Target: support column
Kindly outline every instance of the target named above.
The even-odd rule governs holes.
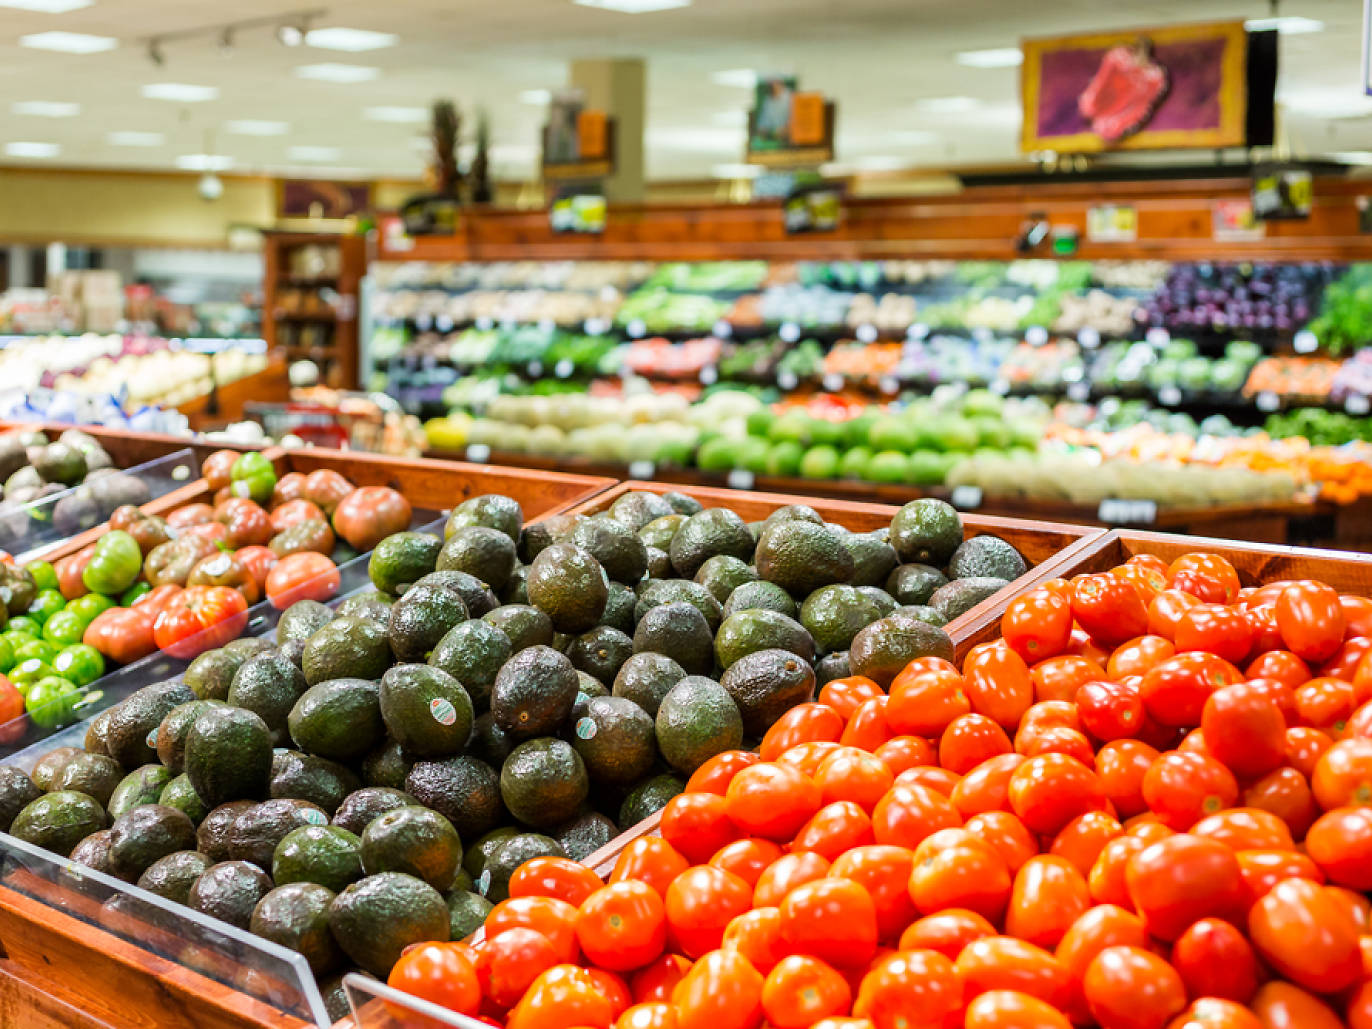
[[[583,93],[587,108],[601,110],[616,121],[616,172],[605,183],[607,200],[619,203],[640,203],[644,195],[644,138],[646,123],[646,65],[642,58],[614,58],[572,61],[569,70],[569,85]]]

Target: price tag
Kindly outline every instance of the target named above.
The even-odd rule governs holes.
[[[605,334],[608,330],[610,326],[607,320],[602,318],[594,317],[585,320],[583,327],[585,334],[593,336],[597,336]]]
[[[821,383],[824,390],[831,393],[840,391],[844,388],[845,382],[844,377],[836,373],[826,373],[823,377]]]
[[[907,338],[911,341],[919,341],[928,337],[929,333],[929,326],[923,323],[915,323],[910,325],[907,331]]]
[[[626,329],[627,334],[632,338],[636,339],[641,338],[646,335],[647,331],[646,324],[642,319],[633,319],[627,324]]]
[[[1345,399],[1345,410],[1348,414],[1356,416],[1366,416],[1372,408],[1372,404],[1367,396],[1362,394],[1352,394]]]
[[[465,458],[468,462],[477,463],[484,463],[489,460],[491,452],[489,445],[479,443],[469,445],[466,449],[465,454]]]
[[[575,367],[573,362],[570,359],[564,358],[556,362],[554,369],[555,376],[560,379],[568,379],[572,374]]]
[[[1180,403],[1182,399],[1182,394],[1178,387],[1171,385],[1161,387],[1158,391],[1158,401],[1165,406],[1171,407]]]
[[[448,315],[441,315],[435,319],[435,325],[438,331],[447,333],[454,328],[454,322]]]
[[[723,339],[729,339],[733,333],[732,324],[722,319],[716,322],[713,327],[712,333],[716,338]]]
[[[969,485],[959,485],[952,490],[950,499],[953,506],[961,510],[974,510],[980,506],[983,498],[983,492],[980,487]]]
[[[786,322],[781,325],[778,332],[779,337],[785,342],[790,343],[796,342],[800,337],[800,328],[795,322]]]
[[[1081,403],[1089,399],[1090,393],[1090,388],[1088,384],[1084,382],[1079,381],[1069,384],[1067,391],[1068,398],[1074,402]]]
[[[989,383],[989,388],[992,392],[1002,396],[1007,395],[1010,391],[1010,383],[1005,378],[998,378]]]
[[[973,340],[979,343],[985,343],[991,341],[995,336],[989,328],[983,326],[979,326],[972,329],[971,333]]]
[[[1085,326],[1077,333],[1077,338],[1079,345],[1086,349],[1093,349],[1099,346],[1101,339],[1099,331],[1091,326]]]
[[[781,390],[788,391],[794,390],[798,385],[798,378],[795,373],[789,370],[782,370],[777,377],[777,385]]]
[[[655,467],[654,462],[645,459],[641,459],[630,462],[628,469],[630,479],[645,480],[649,480],[653,479],[655,472]]]
[[[753,488],[755,481],[754,473],[746,469],[732,469],[727,476],[727,484],[730,489],[749,490]]]
[[[1148,329],[1144,337],[1148,343],[1156,347],[1162,347],[1171,341],[1170,333],[1166,328],[1159,326],[1155,326]]]
[[[881,392],[888,395],[896,395],[899,391],[900,385],[898,379],[893,376],[887,375],[881,377],[878,382],[878,386]]]
[[[422,331],[428,331],[433,325],[433,319],[427,314],[420,314],[415,317],[414,321],[416,328]]]
[[[1300,330],[1293,336],[1293,348],[1297,354],[1307,354],[1312,353],[1318,349],[1319,342],[1315,334],[1309,330]]]
[[[1270,413],[1279,410],[1281,403],[1279,395],[1272,391],[1263,391],[1258,393],[1255,399],[1255,405],[1258,410],[1266,413]]]
[[[1048,332],[1043,326],[1035,325],[1028,328],[1025,333],[1025,341],[1032,346],[1038,347],[1047,343],[1048,339]]]
[[[543,372],[543,366],[541,361],[534,360],[530,362],[527,367],[527,372],[530,378],[538,378],[542,376]]]
[[[551,334],[555,331],[556,326],[553,320],[549,318],[539,319],[537,326],[540,332],[544,334]]]
[[[476,328],[481,331],[490,331],[494,326],[493,320],[488,316],[481,316],[476,318],[474,323]]]
[[[607,285],[600,288],[599,295],[601,300],[607,302],[613,302],[619,298],[619,292],[615,287]]]
[[[718,381],[718,368],[714,365],[708,365],[703,368],[699,374],[699,380],[702,385],[711,385]]]
[[[858,326],[856,330],[856,337],[859,342],[870,344],[876,341],[878,337],[878,332],[875,326],[869,323],[865,323]]]
[[[1100,502],[1097,514],[1098,520],[1110,524],[1151,524],[1156,520],[1157,506],[1155,501],[1145,500],[1105,499]]]

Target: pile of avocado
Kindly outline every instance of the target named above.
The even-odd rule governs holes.
[[[681,792],[690,773],[718,752],[754,744],[777,718],[832,678],[863,673],[886,685],[915,656],[954,654],[942,624],[1026,570],[1019,553],[994,536],[964,538],[958,512],[937,500],[915,500],[878,533],[850,533],[802,505],[785,506],[758,524],[676,493],[629,492],[597,516],[560,516],[525,525],[518,503],[494,494],[467,499],[452,512],[442,538],[413,531],[388,536],[371,555],[372,590],[330,606],[303,600],[282,613],[275,642],[245,638],[199,656],[180,680],[148,686],[92,720],[83,749],[61,748],[40,759],[32,774],[0,768],[0,829],[304,953],[334,1004],[347,965],[384,977],[405,946],[420,940],[462,938],[478,927],[520,863],[541,854],[583,859]]]

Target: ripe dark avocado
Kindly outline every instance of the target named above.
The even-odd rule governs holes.
[[[566,853],[560,844],[550,837],[536,833],[514,833],[497,841],[490,849],[477,877],[478,890],[489,900],[496,904],[508,898],[509,880],[516,869],[527,861],[540,856],[566,857]]]
[[[702,676],[688,676],[676,684],[663,700],[656,715],[655,727],[658,746],[665,760],[676,770],[688,775],[715,754],[740,747],[743,737],[743,724],[740,712],[730,694],[718,683]]]
[[[672,568],[669,556],[666,550],[650,545],[647,549],[648,559],[648,574],[653,579],[664,579],[672,575]]]
[[[228,853],[231,860],[248,861],[267,872],[271,871],[274,853],[281,840],[292,831],[303,826],[328,824],[328,817],[322,808],[300,800],[273,799],[252,806],[237,817],[230,828],[228,838]]]
[[[230,843],[234,823],[239,815],[255,806],[256,802],[249,800],[240,800],[226,803],[212,809],[201,821],[197,830],[196,849],[216,862],[230,861]]]
[[[941,587],[930,597],[928,606],[948,621],[952,620],[1010,585],[1007,579],[992,577],[974,577],[954,580]]]
[[[65,763],[82,751],[79,747],[65,746],[55,748],[45,754],[35,762],[31,775],[32,782],[43,792],[51,791],[56,777]]]
[[[365,679],[378,679],[392,663],[393,657],[388,640],[386,624],[367,618],[341,615],[318,631],[307,641],[302,660],[303,673],[308,686],[314,686],[321,682],[353,676]]]
[[[114,872],[111,866],[109,851],[111,834],[109,829],[102,829],[90,834],[82,839],[72,850],[68,861],[114,877]]]
[[[457,940],[465,939],[481,927],[494,905],[480,894],[461,888],[450,891],[446,898],[450,921],[450,934],[452,939]]]
[[[509,536],[497,529],[479,525],[466,525],[457,529],[443,544],[437,559],[436,570],[454,570],[466,572],[487,584],[497,593],[504,588],[517,563],[516,546]]]
[[[442,893],[452,889],[463,855],[461,840],[449,821],[439,813],[424,807],[408,806],[385,813],[369,823],[361,838],[361,858],[364,872],[369,875],[385,872],[403,872],[421,879]]]
[[[195,791],[187,776],[184,773],[170,780],[160,793],[157,802],[165,806],[173,807],[184,812],[198,827],[209,813],[209,809]]]
[[[420,662],[428,660],[431,652],[453,627],[467,620],[468,612],[464,601],[458,593],[434,583],[413,585],[392,607],[387,627],[387,637],[392,651],[399,662]]]
[[[884,617],[892,613],[900,606],[896,600],[883,589],[875,586],[856,586],[856,590],[875,605],[879,613],[879,617]]]
[[[709,626],[704,617],[694,606],[684,602],[675,602],[652,608],[646,613],[636,627],[633,643],[635,653],[653,652],[669,656],[689,674],[706,674],[714,667],[714,642]]]
[[[873,602],[852,586],[837,584],[819,588],[807,597],[801,607],[800,622],[812,637],[817,650],[821,653],[847,649],[857,632],[883,615]]]
[[[895,612],[924,621],[931,625],[941,628],[946,625],[948,620],[933,608],[925,605],[905,605],[897,608]]]
[[[589,780],[585,766],[576,751],[563,740],[544,737],[526,741],[515,748],[502,766],[500,778],[501,794],[507,808],[516,819],[535,828],[551,827],[574,816],[589,793]]]
[[[502,668],[492,689],[491,709],[496,725],[517,739],[550,735],[558,730],[570,713],[575,701],[578,685],[576,672],[568,658],[550,647],[537,646],[518,652]]]
[[[315,975],[325,974],[340,963],[342,955],[329,928],[329,910],[336,895],[325,887],[312,883],[292,883],[273,889],[258,902],[251,917],[250,928],[254,934],[305,956]]]
[[[732,510],[725,508],[713,508],[690,515],[673,536],[668,552],[672,565],[679,575],[685,578],[692,578],[707,559],[718,554],[728,555],[747,561],[753,556],[754,541],[743,520]]]
[[[555,839],[564,849],[568,858],[575,861],[583,861],[594,852],[607,845],[618,833],[618,828],[612,820],[598,812],[592,811],[576,817],[551,830]]]
[[[83,741],[84,748],[87,752],[109,756],[106,737],[109,723],[109,717],[114,709],[109,708],[92,718]]]
[[[196,838],[195,826],[182,811],[155,804],[147,804],[135,808],[112,823],[110,831],[110,863],[115,875],[134,882],[152,863],[169,854],[194,848]]]
[[[949,581],[942,571],[929,565],[913,563],[898,566],[890,574],[886,583],[886,591],[901,605],[925,605],[934,592]]]
[[[646,547],[654,547],[664,551],[669,548],[671,540],[687,517],[685,514],[673,513],[653,520],[637,530],[638,535]]]
[[[604,682],[612,682],[622,665],[633,654],[633,639],[616,628],[597,626],[574,638],[568,646],[566,654],[576,669]]]
[[[824,524],[823,519],[813,507],[803,504],[789,504],[781,507],[772,512],[762,523],[762,531],[779,523],[794,521],[803,521],[818,525]]]
[[[631,491],[617,498],[611,506],[609,512],[612,517],[624,523],[636,531],[655,519],[678,512],[659,494],[646,491]]]
[[[343,600],[336,612],[339,617],[354,617],[377,622],[384,626],[389,618],[389,610],[393,602],[388,595],[377,592],[355,594]]]
[[[741,715],[744,733],[751,737],[761,737],[781,715],[796,705],[812,701],[816,685],[815,673],[808,662],[785,650],[773,649],[754,652],[739,659],[724,673],[720,684],[736,704]]]
[[[389,669],[382,678],[379,689],[380,712],[389,734],[409,754],[416,757],[441,758],[462,752],[470,735],[475,714],[469,697],[458,681],[440,669],[422,664],[400,664]]]
[[[797,617],[798,611],[796,603],[786,591],[774,583],[759,580],[742,584],[733,590],[725,602],[722,614],[726,618],[738,611],[758,608],[772,610],[793,619]]]
[[[362,782],[368,786],[382,786],[398,789],[403,788],[406,777],[413,763],[403,752],[399,744],[392,740],[386,740],[383,744],[366,755],[362,762]]]
[[[511,735],[497,725],[491,711],[486,711],[474,721],[472,736],[468,743],[467,751],[469,756],[476,758],[494,768],[500,767],[517,742]]]
[[[64,857],[68,856],[76,845],[89,835],[106,827],[107,823],[106,813],[98,802],[86,794],[68,790],[58,790],[33,800],[18,813],[9,830],[14,837]]]
[[[611,582],[608,591],[606,605],[601,617],[601,624],[618,630],[631,636],[635,625],[634,613],[636,608],[637,598],[633,590],[620,583]]]
[[[444,535],[446,539],[465,526],[478,525],[500,530],[514,542],[518,543],[524,518],[522,509],[518,502],[506,496],[495,494],[486,494],[468,498],[454,508],[445,526]]]
[[[194,850],[182,850],[164,856],[148,867],[137,881],[138,887],[178,904],[187,904],[190,889],[199,878],[212,864],[210,859]]]
[[[267,651],[248,658],[236,673],[228,693],[227,702],[231,705],[251,711],[259,715],[271,731],[273,745],[281,745],[287,741],[287,718],[292,708],[306,688],[305,677],[293,663],[278,651]]]
[[[580,520],[567,541],[583,550],[597,560],[611,580],[631,585],[642,579],[647,569],[647,551],[645,543],[632,528],[608,516],[597,516]]]
[[[499,629],[506,635],[513,652],[518,652],[532,646],[550,645],[554,637],[553,625],[548,615],[531,605],[504,605],[482,616],[482,621]]]
[[[331,822],[361,837],[371,820],[391,810],[416,803],[415,798],[400,790],[383,787],[366,787],[353,792],[340,804]]]
[[[322,603],[308,598],[291,604],[282,614],[277,625],[277,637],[278,643],[294,640],[306,641],[312,635],[335,617],[335,610]]]
[[[643,781],[626,796],[619,809],[619,825],[622,830],[627,830],[663,808],[675,796],[683,792],[686,784],[685,779],[673,774],[662,774]]]
[[[195,720],[199,715],[216,706],[228,706],[224,700],[194,700],[177,706],[167,713],[156,730],[156,754],[161,763],[175,774],[184,773],[184,755],[186,738]]]
[[[147,740],[169,711],[180,704],[195,700],[196,696],[187,685],[172,681],[150,685],[135,692],[111,709],[105,736],[108,755],[125,768],[133,768],[156,761],[157,755]]]
[[[216,806],[230,800],[263,798],[268,791],[272,760],[271,734],[265,722],[253,712],[226,707],[207,710],[197,717],[187,737],[185,753],[186,773],[197,794],[209,805]]]
[[[932,498],[920,498],[903,506],[893,518],[890,528],[890,541],[902,562],[927,564],[942,567],[946,564],[963,540],[963,529],[961,519],[956,509],[946,502]]]
[[[483,620],[477,619],[463,622],[453,627],[439,642],[429,655],[428,663],[450,675],[460,683],[469,695],[474,711],[481,712],[489,708],[491,690],[500,669],[514,652],[509,637],[499,628]]]
[[[76,791],[90,796],[103,806],[107,805],[113,793],[123,778],[123,770],[113,759],[100,755],[78,753],[64,763],[53,781],[51,789],[55,791]]]
[[[17,814],[28,804],[42,796],[42,792],[27,774],[19,769],[11,766],[0,766],[0,831],[8,832]]]
[[[696,499],[674,490],[662,494],[661,498],[671,507],[674,512],[686,515],[692,515],[703,511],[703,505]]]
[[[803,596],[824,585],[847,582],[854,570],[854,560],[835,531],[828,526],[797,518],[774,523],[764,528],[759,538],[754,559],[760,578],[778,585],[795,595]]]
[[[1011,544],[991,534],[982,534],[968,539],[960,545],[949,560],[949,576],[955,579],[979,577],[991,577],[1013,580],[1024,574],[1029,569],[1025,559]]]
[[[273,799],[300,800],[315,805],[331,816],[346,796],[360,787],[356,774],[349,768],[335,761],[294,750],[277,749],[273,755],[269,796]]]
[[[294,882],[313,882],[338,892],[363,876],[359,838],[341,827],[327,825],[307,825],[291,830],[278,844],[273,855],[271,875],[278,886]]]
[[[585,704],[570,736],[570,742],[584,763],[591,781],[598,784],[628,786],[642,778],[651,768],[658,754],[653,719],[633,701],[618,696],[591,697]]]
[[[307,753],[345,762],[361,757],[380,744],[385,734],[379,703],[379,688],[375,682],[359,678],[342,678],[319,683],[309,688],[297,701],[288,718],[289,734],[299,748]]]
[[[114,790],[106,806],[108,816],[114,821],[137,806],[157,803],[163,790],[172,777],[172,772],[161,765],[149,764],[135,770],[125,777]]]
[[[531,604],[547,614],[555,631],[579,634],[597,624],[604,610],[608,597],[608,577],[600,564],[591,554],[569,542],[555,543],[540,553],[530,565],[526,586]]]
[[[744,561],[731,555],[719,554],[706,560],[695,573],[694,581],[708,590],[720,604],[724,604],[735,589],[744,583],[759,581],[756,570]]]
[[[394,596],[402,596],[417,581],[435,570],[442,543],[436,536],[421,532],[407,531],[393,534],[381,540],[373,551],[368,563],[369,578],[379,591]]]
[[[462,872],[474,880],[474,884],[485,896],[486,890],[480,881],[482,873],[490,856],[505,842],[520,834],[515,826],[505,825],[486,833],[465,848]],[[555,856],[565,856],[555,842],[550,840],[550,844],[557,850]],[[488,876],[485,884],[489,884]]]
[[[697,608],[704,617],[712,633],[717,631],[723,617],[721,604],[707,588],[689,579],[649,579],[639,585],[634,615],[636,622],[641,620],[652,608],[675,602],[686,602]]]
[[[655,717],[662,699],[678,681],[685,677],[687,673],[676,661],[664,654],[645,652],[633,655],[622,666],[613,683],[612,694],[631,701],[641,708],[651,717]]]
[[[849,652],[845,650],[828,654],[816,662],[815,668],[816,686],[820,687],[834,680],[848,677],[852,674],[849,661]]]
[[[250,928],[252,914],[257,904],[273,887],[272,879],[255,865],[240,861],[224,861],[211,866],[192,884],[187,897],[187,907],[246,930]]]
[[[853,559],[854,569],[848,580],[852,586],[881,586],[899,562],[897,554],[884,535],[876,533],[854,533],[840,535],[840,541]]]
[[[229,687],[238,668],[250,655],[241,650],[218,648],[197,656],[191,663],[184,676],[184,683],[193,693],[195,698],[222,701],[226,699]]]
[[[951,661],[955,655],[952,641],[944,631],[916,618],[897,613],[872,623],[857,634],[849,650],[849,662],[853,674],[866,676],[887,688],[894,678],[910,661],[923,656],[936,656]]]
[[[790,651],[807,662],[813,662],[815,650],[814,642],[808,631],[798,622],[780,613],[765,609],[748,609],[731,614],[721,626],[714,640],[714,651],[721,668],[727,670],[733,663],[750,653],[768,649],[782,649]]]
[[[406,794],[416,803],[432,809],[447,818],[463,841],[474,841],[499,824],[505,813],[498,772],[490,764],[471,755],[464,755],[440,761],[420,761],[413,766],[405,781]]]
[[[488,585],[469,573],[453,570],[433,572],[418,580],[414,585],[437,586],[455,593],[461,597],[468,613],[468,618],[477,618],[500,605],[500,601]]]
[[[329,925],[334,938],[349,957],[369,972],[382,978],[387,976],[405,948],[415,943],[448,940],[450,931],[449,913],[442,895],[426,883],[405,873],[385,872],[359,880],[340,892],[329,908]]]

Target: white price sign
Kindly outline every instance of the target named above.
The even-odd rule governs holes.
[[[626,329],[627,334],[632,338],[636,339],[641,338],[647,334],[647,328],[645,322],[641,319],[634,319],[627,324]]]
[[[1372,404],[1367,396],[1362,394],[1352,394],[1345,399],[1345,410],[1348,414],[1356,416],[1366,416],[1372,408]]]
[[[1150,344],[1156,347],[1161,347],[1168,343],[1171,339],[1169,331],[1165,328],[1159,326],[1155,326],[1148,329],[1145,336],[1146,341]]]
[[[843,376],[836,373],[826,373],[822,379],[822,385],[823,389],[829,392],[837,392],[843,389],[845,383]]]
[[[641,459],[630,462],[628,469],[628,474],[631,479],[643,480],[649,480],[653,479],[655,472],[655,467],[654,462],[645,459]]]
[[[732,325],[726,321],[721,319],[714,324],[712,334],[719,339],[727,339],[731,337],[733,333]]]
[[[969,485],[959,485],[952,490],[950,499],[953,506],[961,510],[974,510],[981,505],[983,498],[983,492],[980,487]]]
[[[1087,383],[1078,381],[1073,383],[1068,386],[1067,393],[1068,398],[1074,402],[1080,403],[1086,401],[1090,395],[1090,389]]]
[[[899,391],[900,385],[898,379],[893,376],[887,375],[880,378],[878,382],[879,389],[883,394],[890,395],[896,395]]]
[[[475,319],[475,327],[481,331],[490,331],[494,326],[494,321],[488,316],[481,316]]]
[[[875,326],[869,323],[865,323],[858,326],[856,330],[856,337],[859,342],[871,344],[876,341],[878,337],[878,332]]]
[[[1099,331],[1092,326],[1085,326],[1077,333],[1077,338],[1079,345],[1086,349],[1093,349],[1099,346],[1101,339]]]
[[[491,452],[490,446],[485,444],[478,443],[467,446],[465,453],[465,458],[468,462],[477,463],[484,463],[489,460]]]
[[[708,365],[703,368],[699,374],[699,380],[702,385],[711,385],[718,381],[718,368],[714,365]]]
[[[1170,407],[1175,406],[1181,402],[1182,396],[1180,389],[1172,385],[1162,386],[1158,391],[1158,399],[1161,404]]]
[[[555,376],[560,379],[565,379],[570,377],[574,370],[574,364],[570,359],[564,358],[556,362],[554,369]]]
[[[990,391],[999,395],[1004,396],[1010,392],[1010,385],[1009,381],[1003,378],[997,378],[989,384]]]
[[[727,477],[727,484],[729,488],[741,490],[750,490],[754,487],[755,477],[752,471],[740,468],[731,470]]]
[[[1281,403],[1279,395],[1272,391],[1263,391],[1258,393],[1255,399],[1255,405],[1260,412],[1269,413],[1279,410]]]
[[[798,378],[795,373],[789,370],[784,370],[778,373],[777,380],[777,386],[784,391],[794,390],[798,385]]]
[[[1307,354],[1312,353],[1318,349],[1318,340],[1315,334],[1308,330],[1300,330],[1293,336],[1293,348],[1297,354]]]
[[[438,331],[447,333],[454,328],[454,322],[448,315],[439,315],[435,321],[435,325]]]
[[[914,341],[922,340],[928,337],[930,331],[928,325],[921,323],[914,323],[907,329],[907,339]]]
[[[1152,524],[1157,518],[1157,505],[1155,501],[1144,500],[1106,499],[1100,502],[1097,514],[1098,520],[1110,524]]]
[[[786,322],[781,325],[778,332],[779,337],[785,342],[790,343],[796,342],[800,337],[800,328],[795,322]]]

